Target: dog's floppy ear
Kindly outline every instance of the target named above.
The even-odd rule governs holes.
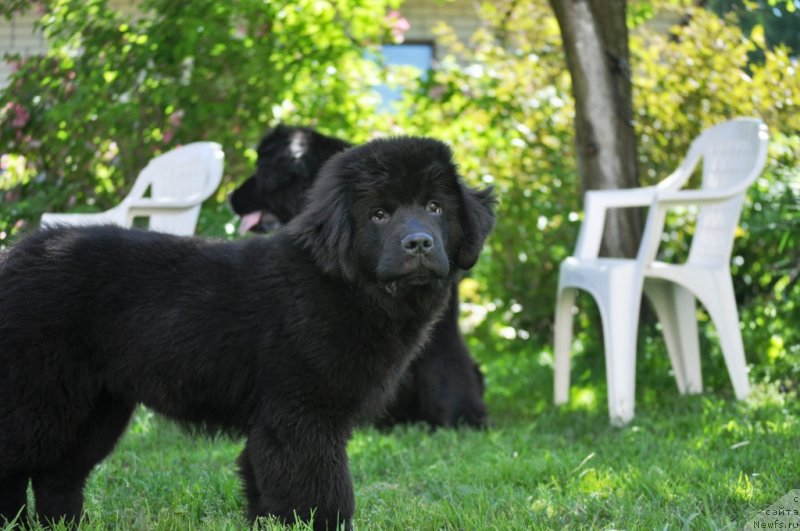
[[[467,270],[473,267],[477,261],[483,246],[484,241],[493,228],[495,221],[493,210],[496,202],[492,186],[481,190],[471,188],[461,184],[461,219],[463,230],[463,240],[456,258],[456,263],[462,270]]]
[[[356,271],[351,248],[352,232],[350,220],[351,199],[347,181],[337,177],[338,167],[335,158],[324,166],[317,181],[310,191],[306,205],[298,216],[289,223],[288,231],[302,247],[310,251],[315,261],[322,270],[333,276],[339,276],[351,281],[355,279]]]

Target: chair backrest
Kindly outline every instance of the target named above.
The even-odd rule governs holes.
[[[706,130],[692,143],[686,160],[695,162],[702,157],[702,182],[701,187],[702,191],[731,192],[736,194],[722,204],[704,205],[698,209],[696,226],[687,262],[692,264],[713,267],[728,267],[734,238],[746,191],[759,175],[765,163],[767,147],[767,128],[759,119],[740,118],[725,122]]]
[[[169,213],[153,213],[149,215],[149,228],[156,231],[182,235],[190,235],[194,233],[202,202],[213,194],[220,184],[223,172],[224,156],[220,145],[213,142],[196,142],[179,147],[152,159],[140,173],[129,195],[125,198],[124,202],[130,204],[143,197],[150,190],[150,198],[168,203],[172,200],[179,202],[191,201],[196,205],[186,211]],[[132,223],[134,214],[129,212],[128,226]]]

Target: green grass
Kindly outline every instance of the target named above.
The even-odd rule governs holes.
[[[734,402],[726,386],[699,396],[679,397],[667,375],[649,378],[639,385],[636,417],[630,426],[619,430],[608,425],[602,367],[588,379],[578,377],[570,406],[558,410],[550,405],[551,373],[535,358],[522,352],[507,352],[486,365],[489,389],[488,399],[495,425],[487,431],[441,430],[432,433],[416,425],[384,432],[369,428],[357,431],[349,447],[357,504],[355,527],[361,530],[400,529],[738,529],[758,511],[800,485],[800,408],[796,394],[782,394],[775,385],[757,384],[748,402]],[[244,504],[234,463],[242,444],[238,440],[193,438],[170,423],[141,410],[114,454],[93,473],[86,490],[87,519],[81,529],[149,529],[162,530],[245,528]],[[281,528],[269,521],[265,528]]]

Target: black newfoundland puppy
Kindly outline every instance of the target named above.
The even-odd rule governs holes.
[[[314,517],[314,529],[333,529],[339,521],[350,527],[355,505],[345,446],[356,423],[381,409],[448,303],[454,276],[474,265],[493,222],[491,191],[469,189],[461,182],[446,144],[421,137],[375,141],[339,154],[328,162],[311,192],[305,211],[273,237],[225,243],[110,227],[58,228],[36,232],[0,256],[0,521],[13,519],[26,503],[27,485],[32,480],[37,514],[42,521],[81,518],[83,485],[92,468],[112,450],[138,403],[188,425],[244,435],[247,439],[239,464],[251,518],[272,514],[287,522]]]
[[[378,425],[389,426],[401,422],[424,422],[433,427],[464,425],[483,428],[488,421],[487,409],[483,400],[484,380],[478,365],[470,354],[458,326],[459,304],[456,279],[452,287],[452,295],[445,314],[434,326],[431,337],[402,379],[399,390],[381,417],[376,420]],[[241,218],[240,231],[270,232],[299,214],[307,193],[325,162],[336,154],[351,147],[349,143],[337,138],[324,135],[310,128],[279,125],[264,136],[259,145],[256,172],[231,194],[230,201],[232,208]]]

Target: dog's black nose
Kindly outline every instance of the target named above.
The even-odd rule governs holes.
[[[414,232],[404,237],[401,242],[404,249],[408,254],[415,255],[421,255],[429,253],[433,248],[433,239],[430,234],[423,232]]]

